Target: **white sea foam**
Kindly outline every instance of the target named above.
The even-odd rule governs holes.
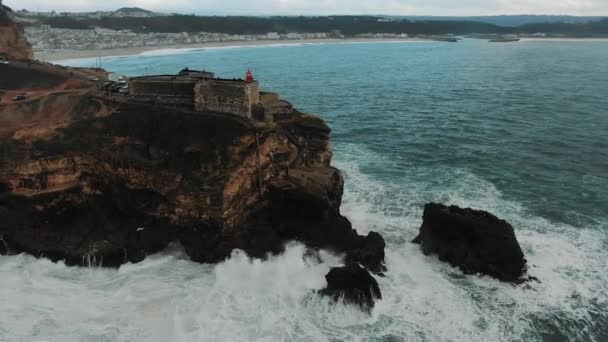
[[[404,175],[403,183],[387,185],[370,179],[360,171],[360,164],[382,165],[391,162],[354,145],[345,149],[348,156],[358,156],[356,161],[338,162],[338,167],[345,171],[347,182],[343,210],[357,229],[380,228],[389,241],[387,256],[388,275],[380,281],[385,299],[377,306],[375,314],[392,322],[384,328],[394,336],[399,336],[406,340],[459,341],[512,341],[541,339],[541,334],[553,333],[565,340],[590,340],[589,331],[597,315],[607,316],[599,310],[608,303],[608,272],[605,229],[606,225],[581,229],[530,215],[520,205],[503,199],[501,193],[491,184],[465,170],[410,170],[413,174],[419,172],[427,175],[428,183],[417,181],[416,176]],[[421,206],[429,200],[488,210],[512,223],[530,265],[530,274],[539,278],[543,283],[531,283],[525,286],[514,286],[502,283],[488,277],[467,276],[432,256],[426,258],[417,246],[403,240],[415,237],[421,222]],[[394,214],[399,202],[407,207]],[[380,207],[369,204],[376,201],[384,204]],[[439,182],[442,186],[434,187],[432,181]]]
[[[442,170],[421,182],[422,175],[432,171],[413,168],[398,184],[374,180],[360,170],[362,165],[387,165],[390,161],[354,145],[339,147],[337,166],[347,174],[343,210],[360,232],[379,231],[387,238],[387,276],[379,279],[384,298],[369,317],[350,306],[336,305],[311,293],[325,285],[324,276],[332,266],[340,264],[340,257],[321,252],[321,262],[306,256],[306,248],[292,243],[283,255],[271,257],[266,261],[253,260],[236,251],[228,261],[212,266],[190,262],[178,245],[141,263],[125,265],[118,270],[68,267],[27,256],[0,256],[0,341],[362,341],[375,340],[398,341],[506,341],[539,340],[553,333],[570,340],[590,340],[585,329],[592,326],[596,318],[608,304],[608,272],[604,226],[581,229],[548,221],[530,214],[522,206],[504,199],[493,185],[465,170]],[[468,276],[431,256],[426,258],[409,240],[415,236],[421,221],[422,204],[432,200],[489,210],[513,223],[531,266],[530,273],[543,281],[525,286],[511,286],[486,277]]]
[[[167,56],[197,52],[203,51],[206,49],[202,47],[196,48],[174,48],[158,49],[154,50],[146,51],[133,55],[134,56],[143,56],[141,57],[150,56]]]
[[[356,311],[332,306],[325,300],[312,295],[313,290],[322,288],[325,284],[324,276],[332,265],[339,265],[339,258],[324,252],[320,255],[322,262],[305,257],[305,247],[293,243],[282,256],[271,257],[268,261],[251,260],[240,252],[234,252],[230,259],[216,266],[201,265],[188,261],[179,247],[151,257],[142,263],[125,265],[118,270],[67,267],[24,255],[0,257],[0,299],[3,304],[0,322],[0,341],[28,341],[36,338],[51,341],[231,341],[289,339],[294,336],[316,339],[324,335],[312,327],[322,314],[326,317],[318,324],[341,323],[345,312]]]
[[[372,44],[415,43],[428,42],[430,41],[418,40],[375,40],[371,41],[359,40],[344,40],[342,41],[333,40],[329,41],[304,41],[300,42],[296,41],[292,41],[283,43],[252,41],[239,44],[239,42],[229,43],[224,43],[227,45],[216,45],[213,43],[207,46],[199,46],[195,48],[169,48],[159,49],[142,52],[134,56],[161,56],[185,54],[209,50],[249,49],[262,48],[276,48],[297,47],[313,45],[355,44]]]

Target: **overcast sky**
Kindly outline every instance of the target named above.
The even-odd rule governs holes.
[[[560,14],[594,16],[608,16],[608,0],[50,0],[4,0],[5,4],[15,9],[25,9],[37,11],[78,11],[111,10],[127,6],[136,6],[156,11],[204,14],[381,14],[404,15],[436,15],[453,16],[515,14]]]

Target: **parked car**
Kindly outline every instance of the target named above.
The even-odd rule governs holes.
[[[0,64],[8,65],[9,63],[9,61],[3,58],[0,58]]]
[[[28,98],[27,97],[27,96],[23,94],[19,94],[12,98],[12,100],[16,102],[18,101],[22,101]]]
[[[124,86],[120,84],[112,84],[114,85],[110,86],[108,90],[112,92],[117,92]]]
[[[96,82],[99,81],[99,78],[98,78],[94,76],[90,76],[89,75],[88,80]]]
[[[106,82],[102,85],[102,89],[107,91],[110,88],[116,83],[112,81],[108,81]]]

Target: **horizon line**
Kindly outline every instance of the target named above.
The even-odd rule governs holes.
[[[157,14],[176,15],[213,16],[242,16],[259,17],[282,16],[297,16],[320,17],[343,16],[367,16],[390,17],[427,17],[450,18],[469,18],[523,16],[541,17],[546,16],[558,16],[588,18],[608,18],[608,14],[598,15],[557,14],[547,13],[542,14],[520,13],[490,14],[457,15],[439,14],[395,14],[373,13],[329,13],[325,14],[315,13],[294,13],[290,12],[268,13],[236,12],[211,12],[205,13],[181,11],[163,11],[151,10],[136,6],[126,6],[111,10],[45,10],[47,11],[31,10],[26,8],[12,9],[15,11],[21,11],[25,10],[29,12],[48,13],[52,12],[63,13],[80,13],[115,12],[124,8],[139,9]]]

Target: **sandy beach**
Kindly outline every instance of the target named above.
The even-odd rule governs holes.
[[[375,39],[361,38],[351,38],[347,39],[312,39],[290,40],[266,40],[244,41],[213,42],[197,44],[180,44],[165,46],[156,46],[106,49],[86,50],[68,50],[34,51],[36,60],[51,62],[57,62],[74,59],[92,58],[99,57],[111,57],[130,56],[142,54],[150,55],[173,54],[186,52],[190,50],[207,49],[235,48],[242,47],[299,45],[306,44],[336,44],[359,43],[401,43],[424,42],[432,42],[432,39],[409,38],[405,39],[391,39],[379,38]],[[571,41],[581,42],[588,41],[608,41],[606,38],[528,38],[521,38],[521,42],[548,42]]]
[[[430,41],[421,39],[410,38],[408,39],[312,39],[290,40],[268,40],[246,41],[213,42],[198,44],[179,44],[167,46],[156,46],[108,49],[90,50],[72,50],[40,51],[35,51],[35,59],[43,61],[55,62],[64,60],[86,58],[128,56],[142,54],[165,54],[169,53],[173,50],[193,50],[209,48],[228,48],[241,47],[264,46],[298,45],[303,44],[330,44],[353,43],[373,43],[390,42],[401,43]]]

